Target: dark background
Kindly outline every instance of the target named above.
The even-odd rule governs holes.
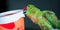
[[[1,13],[7,11],[12,10],[21,9],[25,6],[30,3],[35,5],[37,7],[41,9],[41,10],[48,9],[46,10],[51,10],[55,12],[57,17],[60,19],[60,13],[59,15],[60,11],[60,7],[59,9],[60,5],[59,0],[27,0],[29,1],[25,0],[9,0],[5,1],[2,1],[0,5],[0,9],[1,7],[0,11]],[[39,29],[38,25],[37,25],[33,23],[32,22],[31,20],[26,17],[25,18],[25,29],[27,30],[31,29],[29,30],[39,30]],[[2,3],[3,5],[1,5]],[[4,2],[6,3],[3,3]],[[4,5],[4,4],[5,4],[6,5]]]

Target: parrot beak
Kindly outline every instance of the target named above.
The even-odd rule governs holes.
[[[27,10],[27,6],[26,5],[23,9],[24,13],[25,14]]]
[[[23,9],[24,13],[26,13],[27,7],[26,5]]]
[[[27,6],[26,5],[23,9],[24,11],[27,10]]]

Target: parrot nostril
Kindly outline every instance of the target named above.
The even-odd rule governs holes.
[[[14,23],[9,23],[7,24],[0,24],[0,26],[1,26],[8,29],[12,29],[16,26],[15,25]]]

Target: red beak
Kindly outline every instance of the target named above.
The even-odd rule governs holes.
[[[25,12],[26,9],[27,11],[27,6],[26,6],[23,8]]]

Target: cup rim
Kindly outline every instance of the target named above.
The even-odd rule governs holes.
[[[4,15],[11,14],[17,13],[21,11],[22,10],[24,9],[19,9],[17,10],[13,10],[1,13],[0,12],[0,17],[3,17]]]

